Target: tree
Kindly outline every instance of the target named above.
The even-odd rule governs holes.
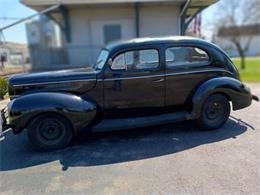
[[[215,20],[214,24],[215,28],[215,32],[219,33],[215,36],[220,36],[220,34],[224,35],[225,39],[232,43],[232,45],[238,52],[240,56],[241,60],[241,69],[246,69],[245,58],[245,54],[248,50],[252,40],[252,36],[244,36],[246,29],[241,28],[243,26],[255,24],[259,20],[260,14],[260,0],[221,0],[217,6],[217,11]]]

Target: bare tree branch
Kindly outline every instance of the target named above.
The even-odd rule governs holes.
[[[245,67],[245,54],[249,49],[250,45],[252,41],[252,36],[246,36],[244,32],[243,32],[238,28],[233,28],[231,27],[236,27],[248,25],[256,23],[256,21],[259,21],[260,15],[260,0],[220,0],[216,15],[216,19],[214,23],[216,32],[219,32],[220,29],[228,29],[229,26],[233,29],[232,33],[229,33],[229,36],[225,36],[226,40],[228,40],[232,43],[234,47],[238,52],[241,58],[241,68],[244,69]]]

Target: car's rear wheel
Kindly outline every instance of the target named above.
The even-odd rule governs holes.
[[[35,149],[42,150],[54,150],[66,147],[71,141],[73,137],[73,130],[71,125],[70,122],[63,117],[59,115],[53,114],[44,114],[39,116],[32,120],[32,121],[28,126],[28,137]]]
[[[197,121],[199,127],[204,130],[212,130],[217,129],[221,127],[225,124],[228,119],[230,115],[230,106],[229,101],[224,95],[220,94],[214,94],[207,98],[202,107],[200,117]]]

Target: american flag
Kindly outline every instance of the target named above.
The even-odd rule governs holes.
[[[197,14],[195,18],[194,17],[193,26],[193,34],[198,37],[202,36],[201,35],[201,14]]]

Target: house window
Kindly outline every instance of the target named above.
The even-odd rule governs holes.
[[[113,41],[120,40],[122,38],[121,35],[121,25],[105,25],[103,29],[104,33],[104,38],[105,44],[106,44]]]

